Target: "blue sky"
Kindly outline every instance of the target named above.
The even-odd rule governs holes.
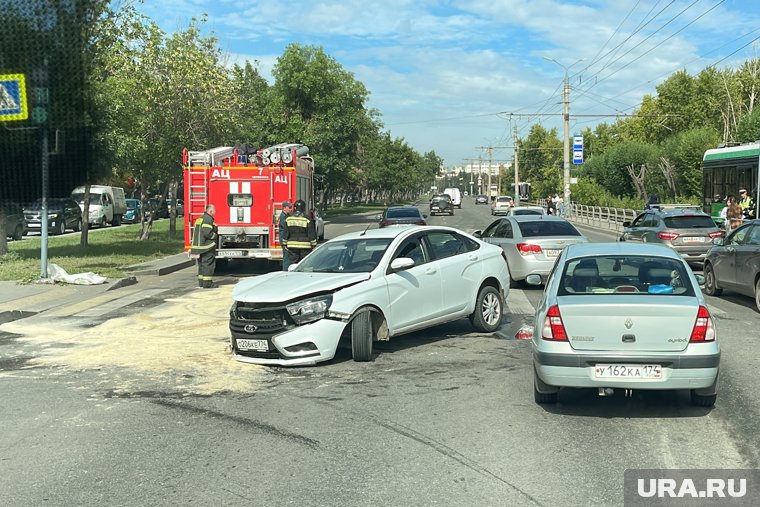
[[[434,149],[447,166],[459,165],[486,153],[481,146],[505,146],[493,151],[495,160],[512,158],[512,129],[522,138],[536,122],[562,133],[562,79],[568,66],[571,87],[571,134],[601,122],[614,122],[614,117],[572,116],[628,114],[670,74],[682,68],[694,74],[709,65],[734,68],[760,52],[760,3],[756,0],[611,0],[585,1],[531,0],[314,0],[146,0],[137,7],[169,33],[186,27],[192,17],[208,16],[207,31],[213,31],[230,62],[256,61],[261,74],[271,81],[271,69],[287,45],[292,42],[319,46],[366,86],[370,93],[369,106],[380,110],[384,126],[395,137],[402,137],[421,154]]]

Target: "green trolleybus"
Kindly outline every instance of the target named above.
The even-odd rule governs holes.
[[[760,140],[756,142],[707,150],[703,158],[703,207],[705,211],[711,214],[716,221],[720,221],[720,211],[725,205],[725,198],[729,195],[734,195],[738,200],[740,188],[746,188],[753,197],[756,204],[760,201],[760,179],[758,175],[760,155]]]

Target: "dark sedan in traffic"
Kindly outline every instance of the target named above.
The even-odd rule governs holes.
[[[705,291],[709,296],[720,296],[724,288],[747,296],[754,297],[756,307],[760,312],[760,220],[751,220],[734,230],[725,238],[716,238],[713,242],[713,246],[708,253],[704,262]]]
[[[64,234],[66,230],[72,230],[76,232],[80,230],[82,225],[82,214],[81,209],[76,201],[71,198],[66,197],[62,198],[47,198],[48,230],[50,234]],[[30,230],[41,232],[42,226],[42,200],[40,199],[23,209],[29,231]]]
[[[410,225],[426,225],[426,220],[427,216],[421,213],[418,208],[411,206],[398,206],[387,208],[380,217],[380,228],[386,227]]]

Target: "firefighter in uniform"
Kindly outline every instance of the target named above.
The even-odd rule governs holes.
[[[281,238],[281,242],[285,249],[289,258],[289,264],[295,264],[301,261],[317,244],[317,239],[315,226],[314,222],[305,215],[306,207],[306,203],[302,200],[298,200],[293,204],[294,212],[285,219],[285,226]]]
[[[193,232],[190,253],[198,256],[198,279],[199,287],[204,288],[213,288],[212,277],[215,270],[215,258],[218,232],[214,220],[216,210],[215,205],[211,204],[206,207],[204,214],[195,221]]]
[[[280,243],[283,251],[283,255],[282,266],[283,271],[287,271],[290,263],[290,259],[286,248],[282,241],[283,236],[286,225],[286,221],[287,217],[291,215],[293,211],[293,204],[289,201],[284,201],[282,204],[282,210],[279,217],[279,233]]]

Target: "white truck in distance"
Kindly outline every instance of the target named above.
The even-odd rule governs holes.
[[[122,216],[126,212],[127,208],[124,189],[119,187],[115,187],[100,185],[90,185],[89,212],[89,224],[104,227],[108,222],[112,225],[117,226],[121,224]],[[84,213],[84,202],[85,186],[76,187],[72,192],[71,197],[75,199]]]

